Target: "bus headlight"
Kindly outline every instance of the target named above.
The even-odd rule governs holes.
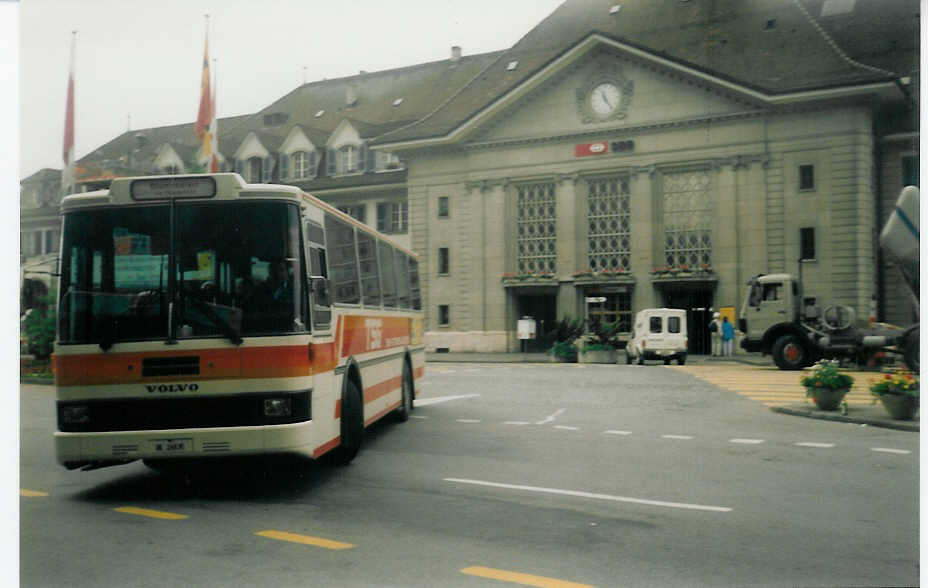
[[[264,400],[264,415],[267,417],[289,417],[292,413],[292,407],[291,398],[287,397],[288,398],[269,398]]]
[[[88,424],[90,421],[90,410],[88,406],[84,405],[68,405],[62,407],[62,414],[61,412],[62,423],[71,425],[82,424]]]

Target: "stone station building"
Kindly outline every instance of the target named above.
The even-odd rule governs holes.
[[[902,186],[918,183],[918,1],[910,0],[568,0],[509,49],[468,57],[455,46],[448,60],[305,84],[256,114],[219,120],[223,169],[240,172],[247,181],[293,183],[391,235],[420,254],[428,350],[517,351],[517,319],[532,315],[543,332],[561,317],[597,316],[621,322],[627,334],[635,311],[660,305],[688,310],[691,354],[707,352],[710,308],[741,307],[747,279],[759,273],[802,273],[806,292],[824,303],[850,305],[861,315],[905,326],[918,318],[897,269],[881,255],[876,239]],[[190,173],[200,158],[191,124],[128,132],[81,159],[77,177],[90,189],[115,174]]]

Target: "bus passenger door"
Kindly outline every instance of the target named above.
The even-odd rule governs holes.
[[[338,423],[335,418],[336,413],[335,372],[339,356],[333,331],[331,304],[328,288],[325,242],[322,226],[308,219],[304,224],[304,240],[306,271],[308,278],[308,302],[312,335],[309,352],[313,379],[312,412],[316,431],[314,435],[317,446],[327,443],[339,435]]]

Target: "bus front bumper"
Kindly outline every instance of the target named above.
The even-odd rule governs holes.
[[[313,457],[313,421],[258,427],[243,427],[104,432],[81,433],[55,432],[54,436],[57,462],[71,469],[100,467],[130,462],[139,459],[165,459],[255,455],[269,453],[291,453]]]

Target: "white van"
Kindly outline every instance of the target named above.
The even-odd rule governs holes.
[[[634,359],[638,365],[643,365],[645,360],[663,360],[667,366],[674,358],[680,366],[686,362],[688,341],[687,332],[686,311],[681,309],[659,308],[641,310],[636,315],[632,337],[626,347],[626,363],[631,364]]]

